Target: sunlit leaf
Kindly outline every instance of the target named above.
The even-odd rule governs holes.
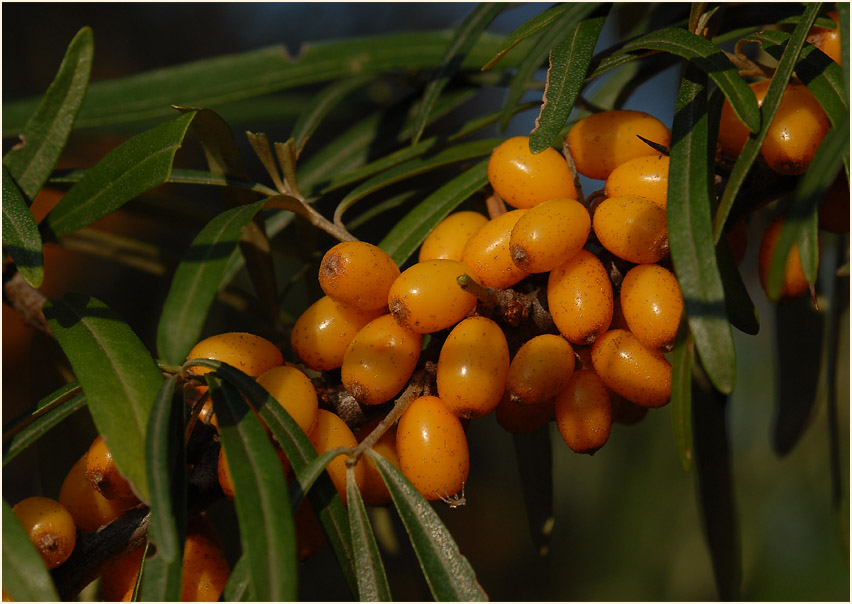
[[[11,256],[18,271],[27,283],[34,287],[40,287],[44,274],[44,261],[41,236],[33,216],[21,191],[15,183],[4,164],[2,171],[2,231],[3,247]]]

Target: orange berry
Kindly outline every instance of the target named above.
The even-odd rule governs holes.
[[[59,500],[71,514],[79,531],[93,531],[111,522],[119,517],[132,505],[123,500],[116,499],[110,500],[103,496],[86,477],[86,456],[84,455],[74,464],[62,483],[60,491]]]
[[[463,487],[469,475],[469,453],[466,435],[460,419],[447,408],[439,397],[423,396],[414,400],[403,413],[398,424],[396,444],[401,470],[417,490],[428,500],[435,500],[457,494]]]
[[[531,209],[519,219],[512,229],[509,242],[511,257],[516,266],[528,273],[538,273],[550,271],[573,257],[585,244],[590,233],[591,219],[588,210],[578,201],[571,199],[552,199]]]
[[[781,300],[800,296],[810,291],[810,285],[804,273],[798,249],[798,245],[794,243],[790,250],[786,261],[783,284],[780,296]],[[770,268],[783,225],[783,217],[778,217],[767,226],[761,241],[758,258],[758,266],[760,281],[765,292],[767,290]]]
[[[392,315],[383,315],[364,326],[355,336],[346,351],[341,369],[342,382],[347,391],[359,402],[372,405],[387,402],[403,389],[411,377],[418,363],[422,342],[422,336],[410,331],[399,325]]]
[[[283,365],[284,361],[281,351],[271,342],[264,338],[253,334],[241,332],[230,332],[212,336],[201,341],[194,346],[187,357],[188,360],[199,358],[217,360],[232,366],[246,374],[252,377],[256,377],[273,366]],[[196,375],[204,375],[212,370],[205,367],[193,366],[189,370]]]
[[[510,364],[506,386],[506,392],[512,401],[524,405],[540,404],[553,398],[560,390],[564,389],[574,370],[575,358],[571,344],[561,336],[550,334],[541,334],[530,339],[518,349]]]
[[[452,412],[461,417],[468,418],[482,417],[494,410],[503,395],[509,370],[510,358],[506,337],[498,324],[486,317],[474,316],[463,320],[454,327],[443,344],[439,357],[436,376],[438,395],[443,403]]]
[[[641,140],[639,136],[661,145],[668,146],[670,142],[670,134],[665,125],[656,118],[646,113],[630,110],[615,110],[592,114],[580,120],[573,125],[568,133],[567,142],[578,172],[590,178],[605,180],[616,167],[636,157],[654,155],[659,155],[659,152]]]
[[[356,438],[349,426],[338,416],[331,412],[324,409],[319,409],[318,420],[310,439],[318,455],[340,447],[349,448],[355,448],[358,443]],[[327,471],[343,502],[347,503],[346,488],[346,463],[347,455],[341,454],[336,457],[328,464]],[[359,462],[355,467],[355,473],[356,483],[361,487],[365,481],[365,465]]]
[[[56,568],[68,559],[76,545],[76,526],[71,514],[60,502],[50,498],[38,496],[34,496],[22,500],[12,507],[12,511],[15,515],[29,538],[40,554],[48,569]]]
[[[346,241],[337,244],[327,251],[322,260],[319,271],[319,283],[325,294],[342,304],[364,311],[369,311],[386,308],[387,296],[391,285],[400,273],[399,268],[387,252],[372,244],[361,241]]]
[[[594,369],[607,387],[634,403],[649,407],[659,407],[668,403],[671,391],[671,366],[662,354],[648,349],[629,331],[615,329],[609,331],[597,339],[592,348],[592,359]]]
[[[609,392],[603,381],[594,371],[587,369],[580,369],[573,374],[566,388],[556,396],[554,412],[558,430],[566,443],[575,453],[593,453],[606,443],[609,437],[612,421],[612,407]]]
[[[365,455],[365,479],[362,490],[362,497],[366,505],[380,506],[391,503],[391,496],[383,479],[371,458]],[[400,466],[396,446],[397,425],[393,425],[375,443],[371,448],[399,469]],[[379,417],[366,423],[357,431],[356,436],[359,442],[363,441],[366,437],[370,435],[383,418]]]
[[[644,345],[652,349],[659,349],[669,347],[674,343],[684,305],[683,297],[676,276],[670,271],[656,264],[639,264],[630,269],[624,277],[620,292],[621,307],[629,329]]]
[[[554,322],[561,334],[572,344],[589,344],[608,329],[613,317],[613,290],[609,276],[602,262],[593,254],[586,250],[580,250],[571,260],[551,271],[548,278],[547,293],[548,306]]]
[[[665,208],[667,204],[667,196],[669,161],[669,156],[659,154],[639,157],[629,160],[615,168],[606,180],[605,187],[605,193],[607,197],[617,197],[627,195],[632,195],[644,197]]]
[[[669,252],[667,232],[666,210],[646,198],[635,196],[607,197],[596,207],[593,218],[593,228],[598,240],[605,248],[618,257],[633,263],[654,263],[664,258]]]
[[[814,45],[827,55],[834,61],[842,66],[841,47],[838,12],[836,10],[829,12],[826,16],[830,17],[835,23],[835,28],[829,28],[813,27],[810,31],[806,39],[807,42]]]
[[[201,532],[190,531],[187,535],[184,547],[182,570],[182,582],[181,601],[188,602],[215,602],[219,600],[230,575],[230,568],[220,546],[212,539]]]
[[[418,261],[423,262],[428,260],[441,259],[461,260],[463,249],[468,239],[482,226],[488,222],[488,218],[479,212],[471,211],[461,211],[449,215],[436,225],[420,246]]]
[[[96,489],[106,498],[123,500],[127,505],[134,505],[138,501],[129,483],[119,472],[103,438],[100,434],[92,443],[86,455],[86,475]]]
[[[131,601],[145,550],[144,545],[123,553],[118,557],[104,565],[101,572],[101,594],[104,601]]]
[[[316,422],[318,410],[318,399],[316,389],[308,376],[298,368],[286,365],[271,368],[255,379],[268,393],[272,395],[299,426],[306,435],[310,434]]]
[[[529,150],[529,137],[519,136],[507,140],[494,149],[490,158],[488,168],[488,176],[495,193],[511,206],[518,208],[530,208],[549,199],[560,198],[577,199],[572,173],[566,160],[557,150],[548,147],[540,153],[534,154]]]
[[[510,239],[513,228],[520,219],[528,210],[519,209],[507,212],[491,220],[472,235],[465,246],[462,256],[462,262],[473,269],[480,284],[489,287],[501,289],[511,287],[529,274],[517,266],[513,260],[510,248]]]
[[[554,397],[540,404],[529,405],[519,404],[511,400],[508,396],[504,396],[494,411],[498,424],[511,434],[530,434],[545,425],[554,418]]]

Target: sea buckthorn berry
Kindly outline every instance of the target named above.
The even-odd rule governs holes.
[[[308,376],[298,368],[287,365],[282,365],[268,370],[255,379],[285,409],[306,435],[310,434],[316,422],[318,407],[318,399],[316,389]]]
[[[401,470],[413,485],[429,501],[450,497],[459,492],[467,481],[470,464],[467,438],[460,419],[447,408],[440,398],[433,396],[423,396],[412,401],[401,417],[398,424],[396,443]]]
[[[264,338],[253,334],[241,332],[230,332],[212,336],[201,341],[194,346],[186,359],[194,359],[199,358],[217,360],[228,364],[252,377],[256,377],[270,368],[284,363],[283,354],[272,342]],[[212,370],[205,367],[193,366],[189,370],[196,375],[204,375]]]
[[[723,104],[720,116],[718,142],[724,154],[736,158],[740,153],[748,138],[750,131],[737,117],[730,102],[726,99]],[[761,80],[748,84],[756,98],[759,107],[761,106],[769,85],[769,80]]]
[[[622,282],[620,294],[621,307],[629,329],[644,345],[652,349],[658,349],[670,347],[676,336],[684,304],[682,295],[677,278],[672,272],[661,266],[654,264],[641,264],[635,266],[628,271]]]
[[[593,228],[598,240],[605,248],[618,257],[633,263],[656,263],[665,257],[669,251],[666,215],[665,209],[645,198],[637,196],[606,197],[595,209],[593,219]]]
[[[493,411],[504,394],[510,363],[510,355],[505,335],[499,325],[487,317],[475,316],[463,320],[450,332],[440,351],[436,376],[438,395],[447,408],[460,417],[469,418],[482,417]]]
[[[357,332],[368,323],[386,312],[384,308],[370,311],[363,311],[348,307],[337,302],[327,296],[323,296],[302,313],[295,322],[291,336],[291,347],[305,365],[316,371],[326,371],[336,369],[341,366],[346,349]]]
[[[554,410],[557,427],[564,441],[574,452],[592,454],[605,444],[609,437],[612,421],[612,407],[609,391],[599,376],[593,370],[581,369],[573,373],[566,388],[557,395]]]
[[[826,193],[824,198],[819,207],[818,218],[820,228],[829,232],[838,234],[849,233],[850,229],[850,190],[845,171],[842,170]]]
[[[181,602],[218,602],[230,575],[230,568],[221,548],[213,539],[201,532],[191,531],[186,536],[184,548],[182,567],[182,581]]]
[[[830,12],[826,15],[835,22],[835,28],[812,27],[806,39],[807,42],[814,45],[838,64],[842,66],[841,49],[838,12],[836,10]]]
[[[341,369],[342,382],[347,391],[359,402],[365,404],[381,404],[391,399],[403,389],[411,377],[418,362],[422,343],[422,336],[400,326],[392,316],[388,314],[371,321],[356,334],[346,351]]]
[[[605,191],[607,197],[615,197],[627,195],[634,195],[644,197],[665,208],[667,204],[667,195],[669,164],[669,156],[659,154],[639,157],[629,160],[615,168],[606,180]]]
[[[549,147],[540,153],[534,155],[529,148],[529,137],[519,136],[507,140],[493,150],[488,165],[488,178],[496,194],[512,207],[519,208],[530,208],[549,199],[560,198],[576,199],[577,196],[572,173],[566,160],[558,151]]]
[[[573,257],[585,244],[590,233],[591,219],[588,210],[578,201],[571,199],[553,199],[538,205],[530,210],[520,218],[512,229],[509,242],[511,257],[516,266],[529,273],[538,273],[550,271]]]
[[[662,354],[646,348],[631,332],[617,329],[609,331],[595,341],[592,350],[592,358],[595,371],[609,388],[633,403],[649,407],[660,407],[668,403],[671,391],[671,366]]]
[[[310,439],[318,455],[339,447],[350,448],[355,448],[358,443],[354,434],[347,424],[340,417],[329,411],[321,408],[319,411],[318,420]],[[334,458],[328,465],[326,469],[344,504],[347,500],[346,493],[346,463],[347,455],[341,454]],[[355,479],[360,489],[365,483],[365,465],[360,462],[355,465]]]
[[[365,311],[386,308],[388,292],[392,283],[400,274],[399,268],[387,252],[372,244],[361,241],[345,241],[336,245],[326,252],[321,262],[319,273],[319,284],[326,295],[347,306]]]
[[[530,405],[542,403],[552,398],[565,387],[575,367],[575,356],[571,344],[561,336],[550,334],[541,334],[530,339],[521,346],[510,363],[506,386],[506,393],[513,402]]]
[[[462,262],[473,269],[480,284],[489,287],[501,289],[510,287],[530,274],[518,267],[512,259],[510,247],[510,239],[513,227],[528,210],[520,209],[507,212],[491,220],[472,235],[465,246],[462,256]]]
[[[35,496],[24,499],[11,508],[30,540],[39,552],[48,569],[56,568],[68,559],[72,552],[76,543],[76,526],[71,514],[59,501],[45,497]]]
[[[670,134],[665,125],[656,118],[646,113],[630,110],[615,110],[593,114],[581,119],[572,126],[566,138],[578,172],[590,178],[605,180],[616,167],[636,157],[660,154],[659,152],[641,140],[639,136],[664,146],[669,146]]]
[[[103,600],[108,602],[131,601],[132,596],[145,550],[143,545],[123,553],[118,557],[104,565],[101,572],[101,593]]]
[[[472,211],[461,211],[449,215],[436,225],[420,246],[418,261],[423,262],[429,260],[442,259],[461,260],[463,250],[468,238],[488,221],[488,217],[478,212]]]
[[[107,499],[117,499],[133,506],[138,501],[129,483],[119,472],[103,437],[99,435],[92,443],[86,455],[86,475],[96,489]]]
[[[627,425],[633,425],[639,422],[647,415],[648,407],[642,406],[631,402],[614,392],[610,390],[610,397],[612,404],[612,422]]]
[[[391,495],[374,462],[369,456],[365,456],[365,480],[361,492],[365,504],[375,506],[385,505],[391,502]],[[393,425],[383,433],[376,443],[372,445],[372,449],[378,453],[385,459],[398,468],[400,467],[399,459],[396,448],[396,441],[397,425]],[[366,437],[370,435],[383,418],[379,417],[366,423],[355,433],[359,442],[363,441]]]
[[[111,522],[119,517],[133,505],[124,500],[115,499],[111,500],[103,496],[86,477],[86,456],[84,455],[76,462],[64,479],[60,490],[59,501],[71,514],[79,531],[93,531]]]
[[[535,405],[525,405],[514,402],[508,396],[504,396],[495,410],[495,416],[498,423],[503,429],[512,434],[530,434],[545,425],[554,418],[554,398]]]
[[[798,297],[810,291],[810,285],[804,273],[797,244],[794,243],[788,255],[785,267],[783,284],[780,295],[781,300]],[[764,291],[767,291],[770,270],[773,258],[783,225],[783,217],[777,217],[767,227],[762,238],[758,254],[758,268],[760,280]]]
[[[609,276],[602,262],[593,254],[586,250],[580,250],[571,260],[551,271],[548,278],[547,293],[548,306],[553,320],[559,331],[570,343],[583,345],[591,343],[610,326],[613,314],[613,290]]]
[[[459,261],[447,259],[437,259],[418,263],[403,271],[391,287],[388,302],[391,314],[401,326],[416,333],[422,334],[436,332],[453,326],[470,313],[476,305],[476,297],[459,286],[456,278],[465,274],[477,281],[476,274],[473,269]]]

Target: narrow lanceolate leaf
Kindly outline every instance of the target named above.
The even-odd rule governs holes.
[[[45,183],[64,148],[87,89],[91,70],[94,48],[92,28],[83,27],[69,44],[57,74],[41,101],[24,128],[19,134],[20,142],[4,156],[3,163],[30,203]]]
[[[220,214],[210,221],[196,237],[176,271],[158,323],[157,348],[159,357],[166,362],[176,364],[181,363],[199,338],[208,311],[222,282],[230,256],[239,243],[242,230],[262,207],[266,200],[261,200],[252,204],[231,209]]]
[[[164,380],[156,363],[139,338],[117,314],[100,301],[87,295],[71,293],[45,304],[44,313],[52,330],[69,361],[88,401],[89,409],[99,434],[103,436],[121,473],[130,481],[137,496],[145,502],[149,501],[146,468],[145,446],[148,417],[158,391]]]
[[[4,249],[10,254],[18,271],[27,283],[34,287],[39,287],[42,283],[44,272],[44,261],[41,236],[33,216],[21,191],[15,183],[4,164],[2,179],[2,241]]]
[[[187,482],[184,443],[184,405],[174,400],[176,376],[172,376],[164,382],[158,393],[149,418],[146,447],[151,515],[148,532],[149,539],[156,547],[156,553],[145,560],[145,569],[142,580],[140,601],[178,601],[181,596],[183,546],[186,533]]]
[[[355,478],[354,467],[347,468],[347,476],[346,485],[349,516],[356,569],[360,601],[391,601],[391,596],[386,574],[369,518],[361,496],[359,487]]]
[[[57,236],[78,230],[117,209],[137,196],[164,183],[168,179],[176,151],[180,146],[195,113],[191,112],[130,138],[112,151],[95,166],[86,172],[83,178],[72,187],[47,217],[48,224]]]
[[[279,459],[261,424],[237,390],[230,384],[211,374],[207,374],[207,380],[219,424],[220,437],[233,482],[235,494],[234,500],[240,531],[240,539],[244,556],[248,559],[252,594],[259,601],[292,601],[296,599],[298,574],[295,530],[289,502],[285,477]]]
[[[513,434],[513,440],[519,475],[521,481],[527,518],[531,539],[540,556],[544,557],[549,553],[551,538],[555,520],[553,494],[553,465],[552,444],[549,429],[545,427],[530,434]]]
[[[741,273],[727,241],[723,239],[716,246],[716,257],[723,284],[727,314],[732,326],[749,335],[756,335],[760,328],[760,319],[754,303],[745,284]]]
[[[488,161],[484,160],[448,182],[423,200],[404,217],[396,223],[379,244],[394,260],[398,265],[402,265],[417,249],[432,229],[456,207],[488,183],[487,168]]]
[[[243,554],[234,566],[232,570],[222,594],[222,600],[230,602],[244,602],[257,601],[251,595],[251,578],[249,568],[250,560]]]
[[[74,382],[63,387],[40,401],[36,408],[4,426],[3,443],[3,462],[4,466],[27,448],[35,443],[72,414],[86,406],[86,399],[81,390],[78,383]]]
[[[534,153],[538,153],[549,147],[567,121],[585,81],[586,74],[605,20],[604,15],[578,22],[566,32],[562,41],[551,51],[549,68],[540,113],[536,119],[535,126],[530,135],[530,150]]]
[[[443,90],[460,68],[467,54],[475,44],[487,27],[493,20],[506,6],[500,3],[478,3],[455,32],[453,37],[446,49],[441,65],[427,85],[414,122],[414,130],[412,138],[412,144],[416,144],[422,135],[429,118],[433,106]]]
[[[670,358],[672,366],[671,411],[673,432],[675,443],[684,472],[690,470],[693,460],[692,437],[692,388],[694,357],[694,346],[692,334],[682,319]]]
[[[2,507],[2,562],[3,592],[13,600],[18,602],[33,601],[59,601],[59,597],[42,558],[33,545],[8,503],[3,498]]]
[[[372,450],[368,450],[368,454],[375,464],[390,492],[394,504],[405,527],[435,601],[484,601],[489,598],[477,581],[474,570],[467,559],[460,552],[457,545],[431,505],[413,486],[400,470]]]
[[[716,142],[710,138],[706,74],[690,63],[685,66],[673,121],[671,157],[667,210],[668,232],[672,260],[683,294],[688,324],[703,364],[714,386],[722,392],[729,393],[733,390],[736,374],[736,363],[733,336],[727,315],[723,284],[717,263],[711,224],[712,151]]]

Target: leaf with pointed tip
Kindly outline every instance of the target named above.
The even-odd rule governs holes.
[[[41,285],[44,274],[44,260],[41,236],[34,218],[21,191],[13,180],[4,164],[2,170],[2,237],[4,250],[7,250],[15,264],[17,270],[28,284],[36,288]]]
[[[14,601],[24,602],[49,601],[54,602],[59,601],[59,597],[43,560],[21,525],[9,504],[3,498],[2,507],[2,544],[3,549],[2,562],[3,592]]]
[[[543,557],[549,553],[555,518],[553,503],[553,465],[552,444],[549,428],[546,426],[530,434],[512,434],[519,475],[521,481],[529,530],[532,541],[539,555]]]
[[[756,308],[747,288],[727,240],[723,239],[717,244],[716,251],[717,263],[723,283],[727,314],[732,326],[749,335],[756,335],[760,328],[760,319]]]
[[[674,439],[683,470],[688,472],[691,467],[693,460],[692,437],[692,389],[694,354],[694,348],[693,337],[682,317],[681,322],[670,357],[672,366],[671,413]]]
[[[391,601],[391,596],[385,569],[355,476],[353,467],[347,467],[346,478],[346,489],[353,550],[355,555],[355,567],[358,584],[360,601]]]

